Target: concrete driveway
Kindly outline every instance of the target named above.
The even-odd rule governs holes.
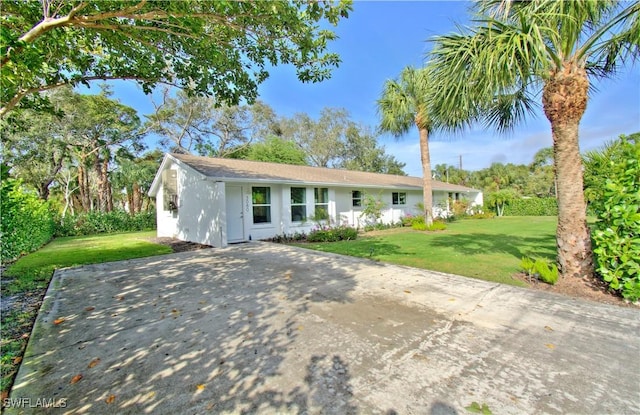
[[[450,275],[259,242],[212,250],[203,250],[57,271],[42,306],[10,399],[7,413],[174,414],[226,413],[391,414],[464,414],[483,407],[495,414],[549,413],[640,414],[640,310],[598,304]]]

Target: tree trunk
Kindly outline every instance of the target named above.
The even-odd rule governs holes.
[[[137,183],[133,183],[132,192],[132,211],[131,209],[132,214],[140,213],[141,212],[142,204],[142,196],[141,192],[140,187]]]
[[[112,189],[111,184],[109,178],[108,166],[109,162],[109,157],[105,157],[103,161],[102,167],[102,171],[104,187],[104,193],[106,207],[106,211],[109,212],[113,211],[113,202]]]
[[[101,160],[97,155],[93,165],[97,176],[98,204],[98,210],[102,212],[110,212],[112,209],[112,201],[108,176],[108,165],[109,161],[108,156]]]
[[[429,133],[427,128],[419,128],[420,138],[420,147],[423,176],[423,199],[425,220],[426,226],[431,226],[433,223],[433,206],[432,183],[429,148],[428,143],[428,137]],[[420,123],[415,122],[419,127]]]
[[[592,276],[594,270],[590,235],[586,220],[586,205],[584,195],[582,161],[579,149],[579,123],[586,108],[589,83],[584,69],[566,63],[564,69],[555,74],[546,82],[543,92],[543,106],[545,113],[551,124],[554,154],[554,160],[558,198],[558,211],[557,244],[559,269],[564,277],[583,277]]]
[[[80,203],[83,209],[83,211],[87,212],[91,209],[90,195],[90,191],[88,181],[88,175],[84,165],[84,159],[80,159],[78,166],[78,187],[80,199]]]

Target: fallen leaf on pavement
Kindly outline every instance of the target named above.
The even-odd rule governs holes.
[[[83,377],[83,375],[81,374],[77,374],[71,379],[70,383],[73,384],[74,384],[80,381]]]
[[[18,356],[13,359],[13,364],[17,365],[18,364],[23,360],[22,356]]]
[[[88,364],[88,368],[92,368],[99,364],[101,360],[100,358],[95,358]]]
[[[111,395],[107,398],[105,400],[106,403],[109,404],[113,403],[114,402],[116,397],[113,394]]]
[[[404,290],[405,293],[411,293],[411,291],[409,290]]]
[[[85,311],[89,312],[95,310],[95,307],[87,307],[86,306]]]
[[[60,319],[55,319],[53,322],[54,325],[58,325],[65,321],[64,318],[58,318]]]
[[[554,349],[555,347],[555,345],[548,343],[550,344],[545,344],[546,347],[550,349]]]
[[[205,389],[206,385],[204,384],[198,384],[196,387],[197,390],[200,391]]]

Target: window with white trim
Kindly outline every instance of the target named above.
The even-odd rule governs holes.
[[[315,210],[314,216],[316,220],[323,220],[329,218],[329,214],[328,205],[329,201],[328,192],[328,188],[314,188]]]
[[[363,192],[358,190],[354,190],[353,192],[352,190],[352,206],[354,207],[358,207],[362,206],[363,196]]]
[[[253,224],[267,223],[271,223],[271,212],[270,191],[270,187],[252,187],[253,220]]]
[[[393,192],[392,195],[392,204],[395,205],[406,205],[406,192]]]
[[[301,222],[306,221],[307,217],[306,212],[306,188],[292,187],[290,192],[291,196],[291,222]]]

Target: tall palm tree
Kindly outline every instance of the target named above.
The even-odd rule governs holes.
[[[558,262],[564,276],[585,277],[593,274],[593,262],[590,237],[586,222],[586,207],[584,198],[582,168],[578,139],[579,124],[587,105],[591,79],[612,77],[619,66],[640,56],[640,3],[603,0],[569,0],[497,1],[485,0],[476,5],[478,13],[474,27],[457,34],[436,37],[429,61],[431,85],[434,94],[430,102],[430,114],[445,123],[445,128],[456,129],[477,122],[506,131],[535,111],[535,96],[541,94],[542,108],[551,125],[559,209],[557,235]]]
[[[415,124],[419,132],[420,149],[423,175],[423,199],[425,222],[429,227],[433,222],[432,204],[433,205],[431,168],[428,141],[432,125],[427,109],[428,84],[426,71],[422,69],[417,69],[409,66],[403,69],[398,80],[386,80],[381,97],[378,101],[378,109],[381,119],[380,130],[384,132],[390,132],[397,138],[409,132]]]

